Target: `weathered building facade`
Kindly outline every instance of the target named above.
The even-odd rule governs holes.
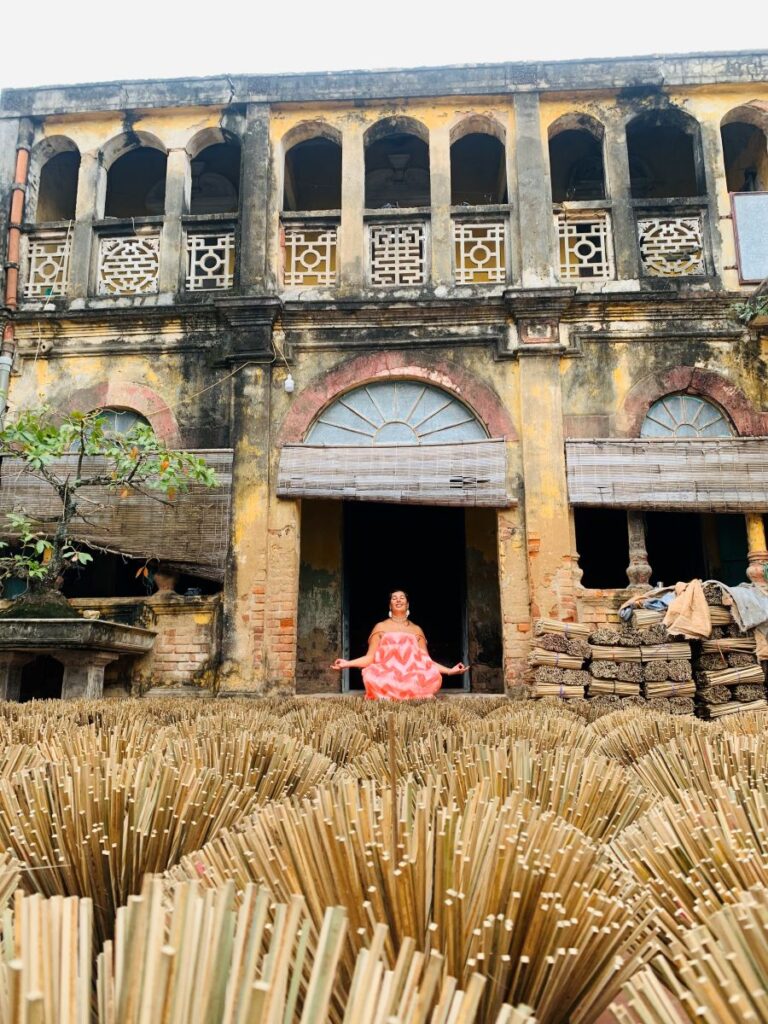
[[[68,583],[77,602],[110,614],[146,606],[160,633],[154,653],[137,664],[114,667],[113,681],[153,686],[195,685],[225,693],[328,692],[360,685],[329,670],[338,653],[362,651],[370,624],[385,613],[388,590],[403,586],[439,660],[469,660],[471,691],[496,692],[525,676],[532,620],[539,615],[599,622],[613,615],[628,587],[693,575],[762,580],[767,559],[763,514],[768,508],[768,332],[744,305],[768,272],[768,53],[112,84],[5,91],[0,108],[0,183],[11,218],[3,352],[11,358],[10,410],[46,402],[57,409],[105,409],[121,423],[139,415],[172,444],[213,453],[223,483],[220,498],[198,495],[175,514],[159,511],[157,543],[138,545],[122,527],[120,549],[188,573],[189,598],[148,602],[118,562],[104,559],[89,582]]]

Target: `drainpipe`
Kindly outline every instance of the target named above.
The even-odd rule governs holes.
[[[18,307],[18,293],[21,235],[31,144],[32,126],[30,122],[22,122],[17,148],[14,180],[12,187],[5,267],[6,274],[4,304],[4,312],[7,318],[4,326],[0,348],[0,429],[4,424],[11,373],[16,345],[14,317]]]

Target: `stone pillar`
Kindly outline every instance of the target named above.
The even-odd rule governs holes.
[[[768,591],[768,554],[764,521],[762,513],[745,513],[748,548],[748,562],[747,575],[750,582]]]
[[[268,367],[244,364],[233,378],[232,472],[230,542],[223,598],[223,624],[222,663],[219,674],[219,690],[220,694],[245,692],[255,694],[263,692],[265,677],[264,650],[268,530],[269,470],[270,375]]]
[[[37,656],[37,652],[23,651],[11,651],[5,650],[0,652],[0,700],[13,701],[18,701],[20,696],[21,678],[23,667]]]
[[[341,217],[339,245],[339,294],[358,294],[365,286],[366,258],[366,244],[363,214],[365,199],[365,156],[363,132],[363,124],[357,121],[347,121],[344,126],[342,141],[342,172]]]
[[[718,179],[724,166],[720,128],[718,122],[704,121],[700,127],[702,169],[701,170],[702,186],[706,200],[706,210],[703,227],[704,238],[709,241],[709,248],[711,256],[711,266],[707,269],[721,278],[723,273],[723,242],[720,226],[718,203]],[[697,148],[694,135],[694,153]],[[729,208],[725,214],[730,215]]]
[[[240,204],[241,218],[238,270],[241,291],[247,294],[259,294],[274,286],[268,267],[267,252],[268,210],[268,193],[270,182],[269,105],[264,103],[251,103],[246,106],[246,123],[242,144],[242,183]]]
[[[159,292],[175,294],[183,289],[182,283],[186,256],[184,249],[184,237],[181,216],[188,212],[191,192],[191,166],[189,157],[185,149],[172,149],[168,152],[166,176],[165,211],[160,241],[159,262]]]
[[[435,288],[451,287],[453,283],[453,263],[452,258],[453,242],[451,211],[450,135],[448,125],[442,123],[431,131],[429,143],[431,210],[431,281]]]
[[[71,298],[82,300],[88,296],[90,292],[92,253],[98,242],[94,239],[93,222],[103,214],[106,189],[106,173],[100,162],[98,152],[82,152],[78,178],[75,221],[72,234],[72,247],[70,261],[69,293]]]
[[[520,408],[522,471],[532,618],[547,617],[566,620],[575,619],[574,565],[577,559],[572,551],[566,476],[559,358],[520,349]]]
[[[64,665],[64,671],[62,685],[62,699],[73,699],[77,698],[96,699],[103,697],[104,677],[105,667],[119,657],[118,653],[86,650],[73,650],[61,651],[57,650],[54,657]]]
[[[650,581],[652,573],[652,568],[649,563],[646,547],[645,528],[645,522],[642,512],[631,510],[627,512],[627,519],[629,554],[629,564],[626,571],[631,590],[642,591],[650,589]]]
[[[516,93],[514,97],[516,132],[516,138],[513,142],[516,158],[517,200],[516,204],[521,249],[522,287],[543,287],[557,282],[554,267],[557,250],[554,227],[549,171],[542,141],[538,93]]]
[[[620,115],[616,112],[606,118],[604,146],[606,193],[611,201],[611,212],[616,275],[619,280],[640,280],[640,266],[634,210],[631,203],[631,187],[625,125]]]

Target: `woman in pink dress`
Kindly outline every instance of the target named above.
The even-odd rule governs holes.
[[[429,656],[424,631],[409,620],[409,604],[407,594],[400,589],[390,594],[389,618],[376,624],[370,634],[368,652],[363,656],[352,660],[336,659],[331,667],[337,670],[348,668],[361,668],[367,699],[401,700],[431,697],[440,689],[443,675],[461,675],[469,667],[460,662],[449,668],[433,661]]]

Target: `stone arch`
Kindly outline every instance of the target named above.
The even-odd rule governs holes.
[[[199,131],[190,138],[185,147],[190,160],[194,160],[204,149],[214,145],[226,144],[241,145],[239,136],[225,129],[217,127],[210,127]]]
[[[555,204],[571,200],[600,200],[607,197],[604,152],[605,129],[602,123],[586,113],[575,111],[562,115],[548,126],[548,149],[552,198]]]
[[[149,148],[157,150],[167,156],[167,148],[159,138],[153,134],[144,130],[125,132],[113,137],[105,143],[100,152],[102,166],[107,172],[117,159],[134,149],[143,148]]]
[[[768,103],[749,103],[732,109],[721,119],[720,132],[726,184],[729,192],[768,191]]]
[[[452,363],[440,361],[428,366],[413,363],[398,352],[383,352],[358,357],[339,367],[317,377],[298,391],[279,431],[278,444],[293,444],[302,442],[317,417],[340,396],[368,382],[387,380],[409,380],[430,384],[454,396],[473,413],[490,437],[517,440],[517,435],[509,414],[497,394],[487,385]]]
[[[37,221],[39,212],[41,176],[46,165],[54,158],[69,154],[72,160],[77,160],[79,167],[80,150],[74,141],[65,135],[55,135],[43,139],[34,146],[31,151],[27,186],[25,219],[29,221]],[[76,200],[77,180],[75,176],[72,200]]]
[[[721,120],[720,125],[722,127],[735,122],[750,124],[761,129],[768,135],[768,102],[755,100],[751,102],[734,107],[725,114]]]
[[[563,131],[585,131],[589,133],[600,142],[604,140],[605,128],[601,121],[584,112],[572,111],[562,115],[548,125],[548,136],[550,140]]]
[[[451,146],[469,134],[482,134],[489,135],[495,138],[504,146],[506,145],[506,132],[504,126],[494,117],[490,115],[473,113],[468,115],[463,115],[451,129],[449,138]]]
[[[318,119],[299,122],[290,129],[281,137],[279,144],[284,154],[300,143],[316,138],[323,138],[340,146],[342,142],[342,135],[340,130],[326,121]]]
[[[425,124],[414,118],[407,116],[393,116],[379,120],[369,127],[364,134],[364,144],[366,148],[376,142],[386,138],[387,136],[400,134],[413,135],[429,146],[429,130]]]
[[[662,373],[649,375],[636,382],[628,392],[617,418],[617,431],[620,436],[639,437],[648,410],[658,400],[668,395],[677,394],[697,395],[709,401],[721,409],[740,436],[765,436],[768,432],[768,414],[758,411],[739,388],[718,372],[688,366],[679,366]]]
[[[59,406],[65,412],[79,411],[84,412],[102,408],[121,408],[135,411],[147,420],[158,438],[172,448],[181,446],[181,434],[173,411],[157,392],[142,384],[124,381],[109,381],[73,391]]]
[[[303,211],[336,210],[341,208],[342,169],[342,136],[339,130],[327,122],[318,120],[301,122],[288,131],[280,140],[278,166],[282,209],[286,211]]]

